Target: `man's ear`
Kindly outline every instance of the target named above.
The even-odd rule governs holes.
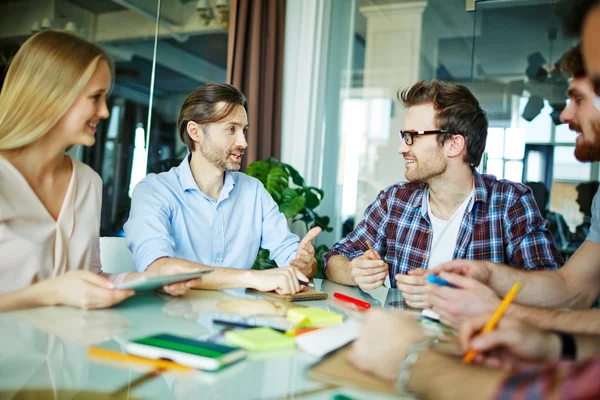
[[[446,142],[449,144],[448,149],[448,153],[447,153],[449,157],[455,157],[462,153],[466,148],[467,144],[464,136],[459,134],[455,134],[451,139]]]
[[[188,134],[193,141],[201,143],[204,135],[203,134],[202,127],[197,123],[193,121],[188,121],[186,128]]]

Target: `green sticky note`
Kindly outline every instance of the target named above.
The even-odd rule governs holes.
[[[225,336],[228,343],[235,345],[250,351],[270,351],[287,349],[295,347],[295,339],[269,328],[261,327],[251,329],[231,331],[227,332]]]

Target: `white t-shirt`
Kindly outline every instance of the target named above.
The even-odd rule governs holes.
[[[433,235],[431,251],[428,264],[428,269],[432,269],[441,264],[452,260],[461,224],[466,208],[474,194],[474,188],[469,195],[448,220],[442,220],[434,216],[431,210],[431,206],[429,200],[429,191],[426,192],[426,197],[429,217],[431,222]]]

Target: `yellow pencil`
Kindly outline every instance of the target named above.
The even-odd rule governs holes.
[[[520,282],[516,282],[511,289],[506,295],[497,309],[491,318],[487,323],[482,330],[480,334],[486,334],[492,331],[496,326],[516,296],[519,291],[521,286]],[[477,355],[477,351],[471,348],[464,357],[463,362],[468,364],[471,363],[476,356]]]
[[[149,359],[128,354],[124,354],[117,351],[102,348],[90,347],[88,350],[88,354],[93,357],[97,357],[109,360],[122,362],[123,361],[145,365],[166,370],[182,371],[191,371],[194,369],[167,360],[159,359]]]

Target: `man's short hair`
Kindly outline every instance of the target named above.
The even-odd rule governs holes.
[[[476,168],[480,163],[485,148],[488,128],[488,122],[486,114],[475,97],[469,89],[462,85],[437,81],[419,81],[411,87],[397,92],[397,96],[402,105],[407,108],[422,104],[433,104],[436,114],[435,121],[439,129],[452,131],[465,137],[467,149],[465,160],[472,168]],[[440,144],[452,137],[452,134],[439,135]]]
[[[232,85],[221,83],[210,83],[199,87],[188,96],[181,107],[178,118],[178,124],[179,134],[182,141],[188,148],[191,153],[194,149],[194,143],[187,131],[187,126],[188,122],[193,121],[203,126],[203,131],[205,132],[206,125],[212,123],[219,121],[228,116],[234,110],[236,106],[241,105],[247,110],[247,100],[243,93]],[[226,104],[223,108],[217,109],[217,104],[222,102]]]
[[[584,182],[577,185],[576,188],[577,192],[582,192],[590,195],[590,198],[594,196],[597,192],[600,185],[599,181],[591,181],[587,182]]]
[[[581,43],[579,43],[570,49],[563,55],[561,63],[561,67],[562,73],[566,76],[570,78],[578,78],[585,77],[587,74],[581,50]]]
[[[584,21],[589,11],[595,6],[600,4],[600,0],[565,0],[562,4],[562,10],[561,15],[564,15],[563,23],[566,33],[577,37],[581,32]]]

